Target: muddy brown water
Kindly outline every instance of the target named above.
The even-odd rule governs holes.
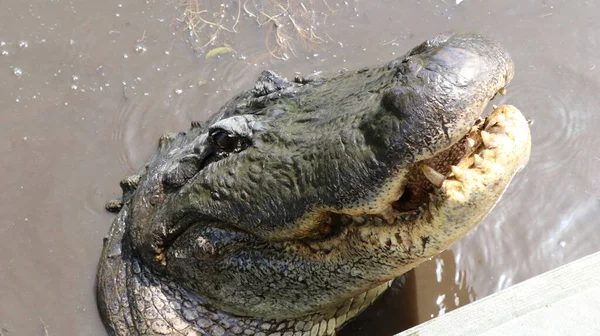
[[[506,96],[495,102],[516,104],[532,122],[533,152],[528,166],[515,180],[493,212],[478,227],[450,249],[406,275],[404,288],[397,286],[369,312],[346,329],[343,335],[390,335],[416,323],[422,322],[600,249],[600,179],[597,173],[600,169],[600,40],[599,1],[480,1],[476,0],[414,1],[327,1],[336,12],[316,28],[327,43],[300,48],[286,62],[265,56],[264,31],[243,14],[236,33],[226,40],[238,53],[207,59],[192,48],[176,18],[181,14],[176,1],[3,0],[0,15],[0,327],[1,335],[106,335],[94,304],[94,278],[103,240],[113,216],[103,210],[105,201],[119,195],[118,181],[145,162],[161,134],[186,129],[191,120],[201,120],[219,108],[230,96],[250,86],[262,69],[272,69],[291,78],[296,72],[329,71],[383,63],[406,52],[409,48],[442,31],[461,28],[489,34],[502,42],[512,54],[518,70]]]

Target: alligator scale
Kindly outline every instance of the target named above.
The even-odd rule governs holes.
[[[494,206],[516,173],[527,163],[530,151],[529,125],[519,111],[511,106],[499,106],[486,118],[480,117],[492,97],[503,92],[513,76],[514,66],[507,52],[495,40],[469,33],[445,33],[424,42],[405,55],[382,66],[288,80],[268,71],[262,73],[254,87],[233,98],[205,123],[194,122],[187,132],[162,136],[156,153],[142,170],[122,181],[123,203],[111,204],[120,210],[105,241],[97,281],[98,308],[110,335],[331,335],[371,304],[387,287],[390,281],[449,247],[478,224]]]

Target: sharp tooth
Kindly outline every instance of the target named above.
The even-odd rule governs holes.
[[[475,140],[471,138],[467,138],[467,142],[469,146],[470,147],[474,147],[476,143]]]
[[[496,147],[496,144],[493,142],[492,135],[486,131],[481,131],[481,137],[485,147],[488,148],[492,148]]]
[[[504,87],[502,88],[497,92],[504,96],[505,94],[506,96],[506,88]]]
[[[464,170],[462,169],[457,166],[452,165],[451,168],[452,172],[456,178],[456,179],[460,180],[463,180],[464,176]]]
[[[483,159],[480,155],[476,154],[474,154],[474,167],[479,168],[481,168],[483,165]]]
[[[497,105],[492,105],[493,109],[495,110],[499,107]]]
[[[421,166],[421,169],[425,176],[435,187],[440,188],[444,182],[445,180],[445,176],[429,166],[425,164]]]

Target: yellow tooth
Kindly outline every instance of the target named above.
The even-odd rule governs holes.
[[[452,165],[451,168],[453,175],[454,173],[455,178],[459,180],[463,180],[464,178],[464,170],[456,166]]]
[[[474,154],[474,167],[479,168],[481,168],[483,165],[483,159],[480,155],[476,154]]]
[[[471,138],[467,138],[467,142],[469,146],[470,147],[474,147],[476,143],[475,140]]]
[[[497,92],[504,96],[505,94],[506,96],[506,88],[504,87],[502,88]]]
[[[481,137],[485,147],[488,148],[492,148],[496,147],[496,145],[493,141],[492,136],[489,132],[485,131],[481,131]]]
[[[441,187],[445,180],[445,176],[429,166],[425,164],[421,166],[421,169],[426,178],[436,187],[439,188]]]

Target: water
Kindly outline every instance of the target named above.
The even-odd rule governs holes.
[[[177,20],[183,13],[175,1],[30,1],[4,0],[0,17],[0,190],[0,332],[6,335],[105,335],[94,301],[94,277],[103,239],[113,217],[102,209],[105,201],[119,195],[118,181],[146,162],[161,134],[186,129],[191,120],[201,120],[217,110],[229,97],[250,86],[262,69],[272,69],[290,78],[297,72],[332,71],[382,63],[398,56],[425,39],[445,30],[464,29],[485,33],[498,39],[511,53],[518,69],[506,96],[495,102],[516,104],[531,121],[533,145],[529,166],[517,177],[490,217],[452,248],[408,274],[404,288],[397,287],[373,309],[346,330],[345,335],[376,334],[388,335],[599,250],[600,182],[600,144],[597,130],[600,126],[600,23],[597,19],[600,3],[579,1],[462,1],[458,6],[455,1],[327,1],[333,12],[315,28],[325,42],[298,46],[286,62],[269,56],[264,43],[266,31],[242,13],[236,34],[227,34],[226,41],[237,52],[208,58],[198,52]],[[235,2],[223,1],[228,6],[237,6]]]

